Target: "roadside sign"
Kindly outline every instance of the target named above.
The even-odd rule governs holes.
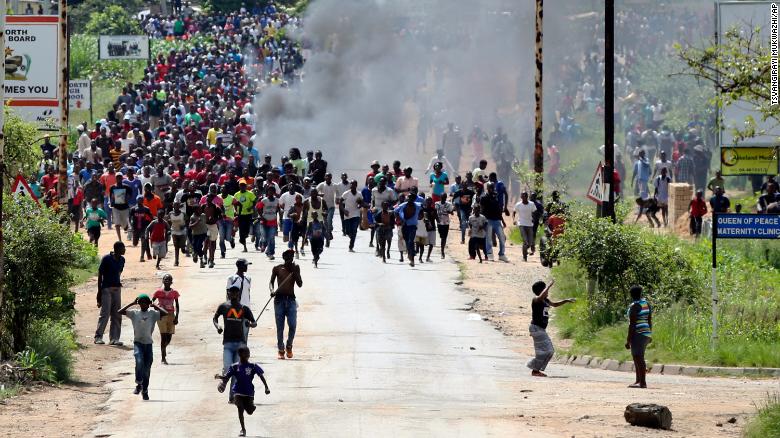
[[[84,79],[75,79],[69,81],[69,108],[72,110],[87,110],[91,109],[91,81]]]
[[[59,125],[59,108],[61,97],[59,91],[60,72],[59,59],[59,49],[63,43],[59,30],[59,16],[19,15],[9,16],[5,17],[5,32],[6,44],[4,56],[5,60],[4,104],[13,107],[24,120],[34,123],[40,127],[45,127],[56,111],[56,124]]]
[[[149,37],[145,35],[100,35],[98,43],[99,47],[99,55],[98,59],[102,60],[125,59],[137,59],[144,60],[149,59],[150,49]]]
[[[604,191],[603,170],[603,166],[601,162],[599,162],[587,192],[586,197],[600,205],[604,202]]]
[[[778,147],[770,146],[772,147],[721,147],[721,171],[723,176],[752,175],[776,175],[778,172]]]
[[[33,199],[37,203],[39,202],[38,199],[27,182],[22,175],[17,175],[17,176],[12,186],[11,193],[17,195],[27,196]]]
[[[718,213],[716,217],[715,223],[717,239],[775,239],[780,238],[780,214],[740,214]]]

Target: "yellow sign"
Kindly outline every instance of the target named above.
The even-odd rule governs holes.
[[[721,171],[723,176],[754,175],[778,175],[778,147],[725,147],[721,149]]]

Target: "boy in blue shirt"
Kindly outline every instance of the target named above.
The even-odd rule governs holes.
[[[246,432],[243,413],[246,411],[248,415],[252,415],[256,408],[254,404],[254,386],[252,383],[253,377],[258,375],[264,385],[266,395],[270,394],[270,390],[264,377],[264,373],[261,367],[257,364],[249,362],[250,352],[247,346],[243,346],[238,349],[239,362],[230,366],[227,373],[223,376],[215,374],[215,378],[222,380],[217,389],[220,393],[224,392],[228,381],[231,377],[235,377],[231,390],[234,394],[234,403],[237,407],[241,430],[239,436],[246,436]]]

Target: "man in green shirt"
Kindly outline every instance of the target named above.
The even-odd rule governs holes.
[[[159,127],[159,122],[162,115],[163,105],[164,107],[164,101],[160,100],[159,96],[157,91],[154,91],[151,98],[147,100],[147,105],[149,117],[149,129],[153,131]]]
[[[225,241],[230,241],[231,248],[235,248],[235,242],[233,236],[233,222],[235,217],[234,196],[229,193],[229,188],[226,183],[222,188],[222,192],[220,196],[223,199],[224,213],[223,219],[219,223],[219,227],[220,239],[219,243],[221,255],[221,258],[225,259],[226,251]]]
[[[103,209],[99,207],[98,200],[94,198],[90,200],[90,206],[85,210],[86,229],[91,243],[93,243],[97,248],[102,226],[107,217],[107,215]]]
[[[189,126],[193,122],[195,122],[196,126],[199,126],[202,121],[202,117],[197,112],[196,104],[192,103],[190,106],[189,113],[186,114],[184,118],[184,125]]]
[[[725,193],[725,181],[723,178],[720,170],[717,170],[714,177],[708,183],[707,187],[711,192],[715,193],[715,189],[718,187],[724,188]]]
[[[234,198],[233,205],[235,205],[237,210],[239,230],[239,241],[243,246],[243,252],[247,252],[246,240],[252,225],[252,221],[256,196],[253,192],[247,190],[247,184],[245,179],[239,179],[239,192],[234,194]]]

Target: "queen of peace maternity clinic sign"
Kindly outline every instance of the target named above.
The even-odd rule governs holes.
[[[742,239],[775,239],[780,238],[780,215],[776,214],[717,214],[716,227],[717,239],[724,239],[733,238]]]

